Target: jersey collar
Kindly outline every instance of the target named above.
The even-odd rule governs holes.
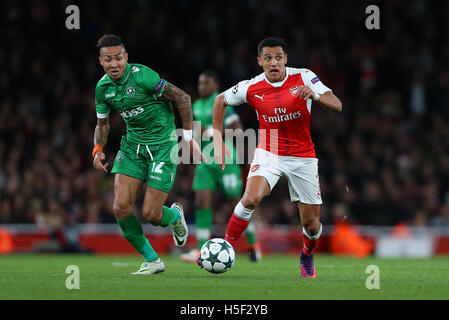
[[[263,76],[266,82],[274,87],[280,87],[284,84],[287,79],[289,75],[289,68],[287,67],[284,69],[286,70],[284,79],[283,80],[279,82],[275,82],[275,83],[269,81],[265,73],[264,71]]]
[[[125,83],[128,80],[131,69],[131,67],[128,62],[126,65],[126,69],[124,74],[123,75],[119,80],[115,81],[110,78],[108,74],[109,79],[115,84],[118,85]]]

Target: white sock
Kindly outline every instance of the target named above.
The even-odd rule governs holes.
[[[254,209],[248,209],[243,206],[241,202],[242,201],[239,201],[234,210],[234,214],[241,219],[248,221],[251,217],[253,212],[254,212]]]

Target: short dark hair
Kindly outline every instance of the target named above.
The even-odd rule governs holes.
[[[210,77],[218,84],[220,83],[220,80],[218,75],[217,72],[216,72],[212,70],[209,69],[205,70],[200,74],[203,75]]]
[[[124,49],[125,47],[121,38],[120,37],[120,36],[113,34],[105,34],[98,40],[97,45],[97,47],[100,51],[102,47],[122,46]]]
[[[258,55],[259,57],[264,47],[274,47],[281,46],[284,53],[287,53],[287,45],[284,39],[275,37],[268,37],[259,42],[258,47]]]

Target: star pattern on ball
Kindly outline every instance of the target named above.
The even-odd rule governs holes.
[[[206,259],[209,261],[213,264],[218,262],[222,262],[218,259],[218,256],[220,252],[220,251],[215,254],[210,254],[210,256]]]
[[[224,249],[228,251],[228,249],[232,248],[230,244],[228,244],[225,240],[222,244],[222,250]]]
[[[229,258],[227,262],[221,262],[226,266],[226,270],[227,269],[231,268],[233,263],[232,259]]]
[[[227,242],[223,239],[218,238],[208,240],[202,247],[200,256],[199,260],[203,266],[206,270],[212,273],[222,273],[228,270],[233,266],[234,262],[234,250],[232,246]]]

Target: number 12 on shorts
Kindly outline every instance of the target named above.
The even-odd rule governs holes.
[[[165,162],[161,162],[157,163],[158,162],[153,162],[152,166],[152,170],[151,170],[152,172],[161,174],[162,173],[162,169],[161,169]]]

